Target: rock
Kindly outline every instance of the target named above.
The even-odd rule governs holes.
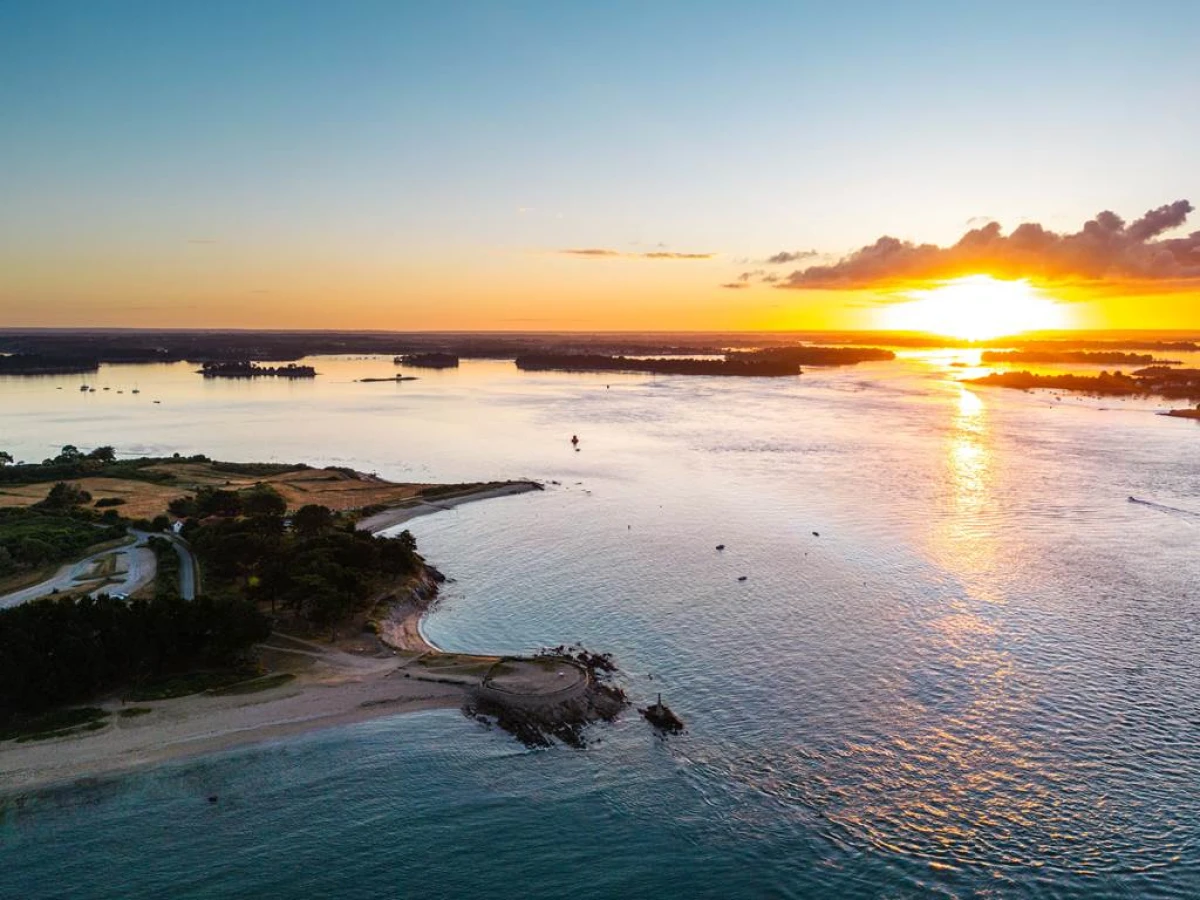
[[[748,576],[744,575],[740,576],[736,579],[740,582],[744,582],[748,580]]]
[[[718,551],[722,551],[726,548],[724,544],[718,544],[715,549]]]
[[[684,730],[684,722],[661,701],[661,693],[656,703],[639,711],[650,724],[660,731],[666,733],[678,733]]]

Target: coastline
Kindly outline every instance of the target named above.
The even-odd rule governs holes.
[[[0,792],[11,795],[90,778],[120,774],[135,768],[212,753],[308,732],[407,712],[437,708],[454,709],[463,704],[462,686],[392,677],[400,669],[395,660],[374,660],[333,651],[326,671],[298,677],[294,682],[257,694],[228,696],[195,695],[147,704],[153,712],[134,718],[121,718],[119,710],[136,705],[110,701],[99,705],[114,714],[99,731],[28,743],[11,743],[0,750]],[[366,665],[334,661],[335,654]]]
[[[543,490],[542,484],[531,481],[515,481],[497,485],[490,485],[432,501],[423,500],[407,505],[394,506],[360,520],[357,524],[358,529],[378,534],[418,517],[452,509],[467,503]]]
[[[94,704],[111,714],[98,730],[25,743],[0,743],[0,796],[13,795],[89,778],[111,776],[149,765],[213,753],[312,731],[421,710],[462,708],[500,658],[445,654],[424,637],[419,623],[436,594],[441,575],[428,565],[423,573],[375,619],[379,648],[373,653],[352,653],[275,632],[259,649],[273,672],[289,671],[294,680],[258,693],[223,695],[200,694],[139,704],[112,699]],[[536,482],[515,482],[467,492],[435,503],[428,502],[386,510],[360,522],[358,527],[378,532],[415,518],[471,502],[543,489]],[[120,716],[121,710],[141,705],[152,711],[133,717]]]

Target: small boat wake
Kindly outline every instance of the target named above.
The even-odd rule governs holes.
[[[1148,507],[1186,520],[1195,521],[1200,520],[1200,512],[1184,509],[1163,504],[1152,501],[1129,496],[1128,502]]]

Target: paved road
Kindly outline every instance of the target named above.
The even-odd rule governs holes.
[[[147,533],[137,531],[130,531],[137,541],[133,544],[96,553],[76,562],[64,565],[50,578],[40,583],[0,597],[0,608],[9,608],[51,594],[55,591],[77,590],[91,583],[97,583],[97,588],[90,593],[131,594],[152,581],[156,573],[156,562],[154,554],[145,544]],[[91,577],[95,563],[109,555],[116,555],[115,570],[105,584],[98,584],[99,579]]]
[[[175,535],[164,534],[172,543],[180,563],[179,584],[181,597],[186,600],[194,600],[197,592],[198,572],[198,565],[189,545],[181,538]]]

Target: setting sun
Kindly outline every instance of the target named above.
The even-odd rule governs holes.
[[[1062,304],[1046,297],[1026,280],[1004,281],[985,275],[975,275],[952,280],[928,290],[917,290],[907,293],[913,299],[889,307],[880,314],[883,327],[896,330],[929,332],[969,340],[985,340],[1023,332],[1068,327],[1068,318]]]

